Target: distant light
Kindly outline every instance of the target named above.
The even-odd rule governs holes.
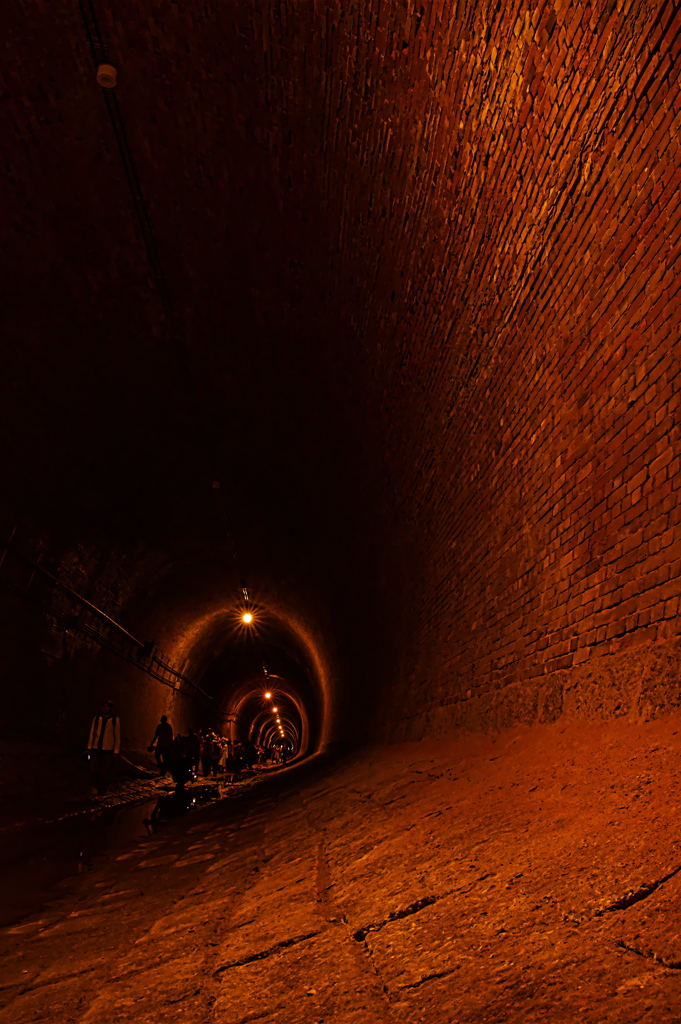
[[[270,692],[266,692],[264,695],[265,699],[271,699],[272,695]]]
[[[247,624],[252,622],[253,621],[253,617],[252,613],[248,612],[245,612],[242,616],[242,621]]]
[[[279,712],[277,707],[273,707],[272,710],[275,713]]]

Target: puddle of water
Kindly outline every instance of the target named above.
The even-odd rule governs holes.
[[[149,834],[145,820],[155,832],[173,819],[224,795],[213,784],[191,787],[181,793],[171,791],[137,803],[115,808],[97,807],[90,812],[3,832],[0,841],[0,927],[16,923],[42,907],[57,896],[59,883],[87,870],[97,854],[117,852]],[[249,778],[239,785],[235,796],[249,792],[257,779]],[[202,831],[212,826],[201,824],[188,831]]]
[[[44,824],[39,824],[3,834],[0,852],[0,926],[14,923],[38,909],[55,896],[55,886],[64,879],[85,871],[97,854],[118,849],[146,835],[144,819],[148,818],[156,804],[156,798],[120,808],[97,808],[90,814]]]

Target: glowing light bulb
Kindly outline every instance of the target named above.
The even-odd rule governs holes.
[[[271,699],[272,695],[270,692],[266,692],[264,695],[265,699]]]
[[[245,612],[242,616],[242,622],[246,623],[247,624],[251,623],[253,621],[253,617],[252,613],[248,612]]]
[[[272,710],[275,713],[279,712],[277,707],[273,707]]]

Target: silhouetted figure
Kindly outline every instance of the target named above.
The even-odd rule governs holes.
[[[200,757],[201,741],[195,730],[190,728],[186,740],[186,745],[190,760],[191,766],[194,771],[198,772],[200,761]]]
[[[250,740],[246,740],[243,746],[243,759],[246,767],[251,771],[257,760],[257,752],[255,746]]]
[[[213,750],[211,758],[211,767],[213,775],[217,777],[220,767],[223,752],[222,743],[222,737],[218,736],[213,738]]]
[[[210,776],[212,770],[214,746],[212,734],[208,733],[203,739],[201,746],[201,764],[204,777]]]
[[[171,725],[168,721],[167,716],[163,715],[159,723],[156,728],[152,741],[148,749],[155,751],[155,758],[161,774],[164,777],[169,766],[171,749],[173,741],[173,730]]]
[[[228,773],[230,769],[232,753],[232,746],[231,741],[227,738],[222,738],[222,754],[220,762],[220,767],[223,772]]]
[[[232,774],[231,781],[235,782],[239,781],[242,770],[244,766],[244,749],[242,743],[236,743],[233,748],[232,761]]]
[[[192,769],[190,747],[188,743],[188,738],[178,733],[173,740],[170,750],[170,768],[172,777],[178,790],[183,788],[192,777]]]
[[[98,796],[102,796],[106,794],[113,772],[115,756],[120,753],[120,719],[113,712],[113,704],[111,700],[105,700],[102,705],[100,713],[93,719],[88,742],[88,754],[91,777]]]

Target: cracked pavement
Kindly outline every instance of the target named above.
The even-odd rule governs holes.
[[[387,1024],[481,1024],[574,1021],[681,1024],[681,838],[678,826],[681,714],[650,722],[574,723],[382,748],[330,763],[301,765],[239,800],[210,805],[117,853],[100,856],[90,872],[69,882],[69,892],[33,916],[1,932],[0,1023],[28,1022],[246,1024],[360,1024],[369,1020]]]

